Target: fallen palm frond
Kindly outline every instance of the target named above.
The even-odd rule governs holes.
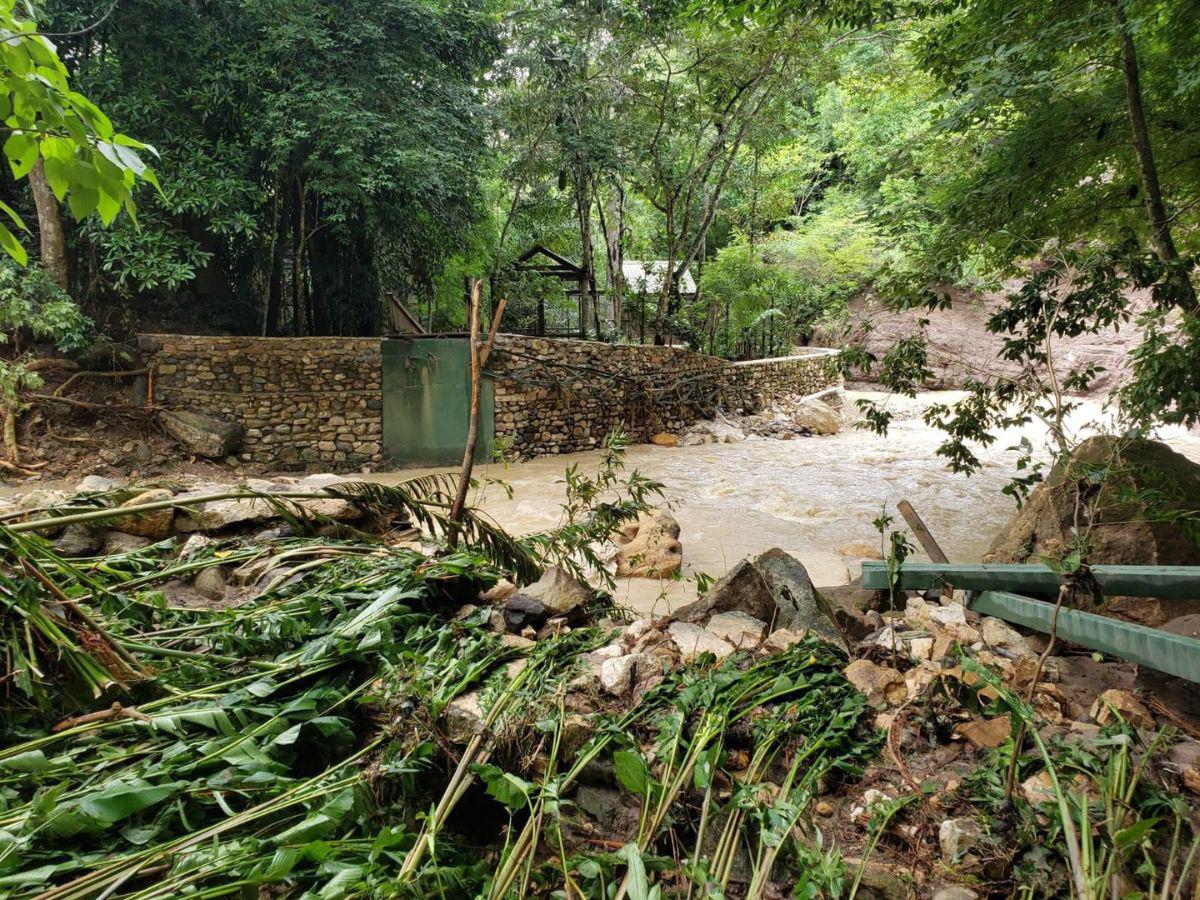
[[[578,708],[586,655],[614,637],[611,626],[547,631],[534,643],[506,640],[489,629],[487,610],[460,618],[453,614],[503,574],[528,582],[550,561],[579,571],[599,564],[596,545],[644,509],[657,486],[636,475],[619,478],[622,439],[611,440],[596,478],[569,469],[563,523],[552,532],[516,540],[478,512],[448,522],[451,480],[434,476],[395,487],[342,483],[311,492],[230,491],[117,508],[126,496],[95,496],[65,512],[0,526],[0,583],[9,678],[3,683],[5,746],[0,752],[0,894],[64,899],[244,896],[265,891],[327,898],[358,896],[515,896],[562,891],[568,896],[647,896],[651,885],[713,893],[729,883],[735,858],[752,846],[755,884],[765,890],[781,858],[805,853],[802,819],[818,776],[856,764],[875,743],[859,726],[864,702],[840,676],[841,653],[812,638],[767,661],[738,654],[715,666],[709,657],[670,672],[625,709]],[[262,503],[301,534],[260,544],[234,538],[202,543],[179,556],[172,540],[94,559],[63,559],[40,535],[65,527],[226,501]],[[596,767],[613,766],[620,786],[643,800],[642,825],[618,848],[580,842],[571,796]],[[400,516],[442,547],[433,557],[356,531],[309,537],[330,499],[352,503],[377,526]],[[243,601],[225,610],[171,606],[158,588],[213,566],[231,568],[246,587]],[[479,725],[463,746],[444,732],[457,702],[479,709]],[[669,865],[663,851],[674,844],[694,847],[688,858]],[[737,772],[740,746],[753,750],[747,771]],[[475,824],[483,817],[508,816],[508,827]]]

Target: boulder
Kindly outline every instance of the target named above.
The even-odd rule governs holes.
[[[680,526],[674,517],[662,510],[653,509],[625,528],[614,538],[619,546],[615,556],[616,574],[621,577],[670,578],[679,573],[682,565],[682,547],[679,541]]]
[[[241,446],[244,430],[240,424],[228,422],[205,414],[184,410],[162,410],[159,414],[159,420],[166,431],[184,446],[187,451],[195,455],[213,459],[222,459],[236,452]]]
[[[766,636],[767,628],[766,623],[746,613],[737,610],[714,615],[705,627],[708,632],[730,643],[736,648],[753,648],[758,646]]]
[[[520,591],[520,595],[539,601],[544,606],[548,616],[558,616],[567,615],[591,602],[594,592],[565,570],[556,566],[549,566],[538,581]]]
[[[841,414],[831,406],[817,399],[809,397],[798,400],[795,405],[793,420],[797,426],[813,434],[820,435],[829,435],[838,433],[841,426]]]
[[[133,552],[141,549],[154,542],[149,538],[116,531],[110,531],[105,535],[103,550],[106,555],[115,555]]]
[[[65,527],[60,535],[52,542],[56,553],[61,556],[70,558],[91,556],[102,549],[104,541],[103,532],[91,529],[81,524],[73,524]]]
[[[75,493],[100,493],[109,491],[116,487],[116,483],[113,479],[94,474],[84,477],[75,487]]]
[[[1109,473],[1104,488],[1104,500],[1091,510],[1088,561],[1093,564],[1163,565],[1200,565],[1200,546],[1189,527],[1189,519],[1176,516],[1200,509],[1200,466],[1158,441],[1142,440],[1129,441],[1109,436],[1097,436],[1082,443],[1071,457],[1061,460],[994,540],[984,562],[1014,563],[1037,562],[1039,557],[1060,555],[1074,538],[1076,485],[1083,483],[1094,491],[1094,475],[1102,469]],[[1153,627],[1187,611],[1193,600],[1156,600],[1145,598],[1114,597],[1105,599],[1108,611]]]
[[[159,540],[164,539],[172,533],[175,511],[171,506],[160,509],[123,516],[112,521],[113,529],[129,534]],[[129,507],[172,500],[174,496],[173,492],[163,487],[146,491],[128,500],[122,507]]]
[[[693,660],[705,653],[711,653],[719,660],[731,654],[734,650],[733,645],[698,626],[687,622],[672,622],[667,629],[667,634],[679,649],[682,658],[685,662]]]
[[[705,624],[717,613],[740,611],[769,624],[772,629],[804,630],[840,644],[844,642],[830,606],[813,586],[803,565],[784,551],[775,548],[741,561],[698,600],[676,611],[675,618],[681,622]]]

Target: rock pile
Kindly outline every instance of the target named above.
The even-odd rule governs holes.
[[[732,417],[719,413],[715,419],[696,422],[679,437],[680,446],[692,446],[711,443],[735,443],[749,439],[763,439],[791,440],[803,436],[837,434],[843,423],[844,396],[842,390],[832,389],[813,396],[782,399],[754,414]]]

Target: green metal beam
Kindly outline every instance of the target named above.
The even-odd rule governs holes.
[[[951,564],[906,562],[900,566],[898,587],[915,591],[934,589],[947,582],[960,589],[986,591],[1020,591],[1055,595],[1064,577],[1041,564]],[[1200,599],[1200,566],[1148,566],[1098,565],[1090,569],[1105,596],[1138,596],[1181,599]],[[862,583],[865,588],[884,589],[889,588],[886,562],[864,561],[862,565]]]
[[[1200,640],[1194,639],[1077,610],[1063,608],[1059,613],[1056,629],[1057,635],[1067,641],[1134,662],[1149,668],[1195,682],[1200,682]],[[1053,604],[1003,592],[983,591],[969,600],[968,607],[982,614],[994,616],[1048,634],[1052,631]]]

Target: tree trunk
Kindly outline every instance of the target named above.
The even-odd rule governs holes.
[[[1123,71],[1132,136],[1133,147],[1137,160],[1150,227],[1151,237],[1156,253],[1163,262],[1173,266],[1169,279],[1178,294],[1172,299],[1175,304],[1189,310],[1196,310],[1198,306],[1196,292],[1186,271],[1178,266],[1179,255],[1174,242],[1162,197],[1162,193],[1146,120],[1136,50],[1121,0],[1111,0],[1116,23],[1121,35]]]
[[[586,335],[586,314],[590,310],[593,316],[596,339],[600,338],[600,322],[598,306],[595,295],[595,280],[593,268],[593,246],[591,220],[591,181],[584,169],[583,161],[576,161],[573,171],[573,182],[577,219],[580,241],[580,259],[581,271],[579,286],[581,294],[579,308],[581,337]]]
[[[41,261],[43,266],[57,285],[64,290],[68,291],[68,265],[59,204],[44,174],[43,162],[40,157],[28,175],[38,219]]]

